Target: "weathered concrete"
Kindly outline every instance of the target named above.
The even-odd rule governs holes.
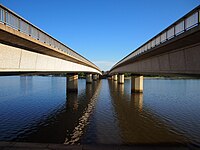
[[[131,92],[134,93],[142,93],[143,91],[143,76],[131,76]]]
[[[92,74],[86,74],[86,83],[92,83]]]
[[[78,92],[78,75],[76,74],[70,74],[72,75],[67,75],[67,92]]]
[[[113,75],[113,80],[116,81],[117,81],[117,74]]]
[[[98,80],[98,78],[97,74],[93,74],[93,80],[96,81]]]
[[[118,74],[118,83],[120,84],[124,84],[124,74]]]
[[[96,69],[80,64],[54,57],[34,52],[28,51],[24,49],[10,46],[3,44],[0,43],[0,73],[9,72],[71,72],[87,72],[96,73],[97,71]]]

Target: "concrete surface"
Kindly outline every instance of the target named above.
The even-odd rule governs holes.
[[[118,74],[118,83],[120,84],[124,84],[124,74]]]
[[[94,68],[77,63],[47,55],[34,52],[28,51],[24,49],[6,45],[0,43],[0,72],[82,72],[101,73],[99,71]]]
[[[63,149],[68,150],[195,150],[199,149],[197,147],[180,145],[131,145],[127,146],[111,145],[70,145],[58,144],[40,143],[32,143],[14,142],[0,142],[0,150],[65,150]]]
[[[143,76],[131,76],[131,92],[134,93],[142,93],[143,91]]]
[[[149,50],[138,56],[134,58],[131,58],[121,64],[118,65],[113,68],[112,69],[110,74],[124,73],[129,72],[127,73],[146,75],[196,75],[200,75],[200,52],[199,54],[200,46],[200,26],[198,26],[186,32],[185,32],[178,36]]]
[[[13,47],[26,49],[28,51],[37,52],[35,53],[46,54],[44,55],[55,57],[60,59],[65,60],[76,63],[91,67],[100,71],[99,68],[92,63],[85,59],[86,60],[81,60],[58,49],[49,45],[34,38],[21,32],[10,27],[5,25],[5,24],[0,23],[0,43],[12,46]],[[73,51],[72,49],[68,48],[69,49]],[[1,47],[0,49],[1,51]]]

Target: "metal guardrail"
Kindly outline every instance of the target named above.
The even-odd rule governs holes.
[[[118,66],[119,65],[125,62],[131,58],[132,59],[135,57],[140,55],[165,42],[172,39],[189,30],[197,26],[199,26],[200,22],[200,5],[194,9],[181,18],[177,21],[171,25],[155,36],[144,44],[128,55],[120,61],[114,65],[111,69],[111,70]]]
[[[87,64],[100,71],[100,70],[98,67],[88,60],[74,51],[73,50],[57,40],[40,29],[18,15],[1,4],[0,5],[0,23],[5,24],[5,25],[10,27],[35,39],[50,46],[68,54],[69,55],[78,59]]]

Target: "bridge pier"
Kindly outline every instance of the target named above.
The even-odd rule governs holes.
[[[86,81],[87,85],[88,83],[92,83],[92,74],[86,74]]]
[[[96,81],[98,80],[98,75],[97,74],[93,74],[93,80]]]
[[[100,75],[96,74],[96,79],[99,80],[99,76]]]
[[[114,81],[117,81],[117,75],[113,75],[112,77]]]
[[[131,76],[131,92],[134,93],[142,93],[143,91],[143,76]]]
[[[78,92],[78,75],[76,74],[69,74],[71,75],[67,75],[67,92]]]
[[[118,83],[120,84],[124,84],[124,74],[119,74],[118,77]]]

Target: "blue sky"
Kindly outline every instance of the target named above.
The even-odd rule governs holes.
[[[0,0],[0,3],[9,8],[29,21],[62,42],[93,62],[103,70],[108,70],[117,62],[144,43],[191,10],[200,4],[200,0],[56,0]]]

